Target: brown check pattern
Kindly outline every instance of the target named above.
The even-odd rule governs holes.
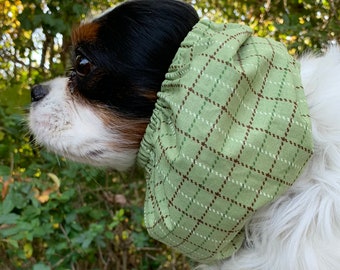
[[[244,240],[244,225],[256,210],[271,202],[290,187],[298,177],[312,154],[313,148],[308,110],[300,80],[299,67],[283,45],[269,39],[253,37],[251,29],[245,26],[233,24],[217,24],[207,21],[201,21],[196,25],[183,42],[167,74],[157,101],[152,118],[142,142],[138,158],[141,165],[146,168],[147,192],[145,200],[145,221],[148,231],[154,238],[171,246],[197,261],[210,262],[228,257],[238,250]]]

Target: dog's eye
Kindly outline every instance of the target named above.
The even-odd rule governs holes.
[[[87,75],[93,70],[93,66],[91,62],[85,57],[81,55],[78,55],[76,58],[75,70],[77,74],[78,75],[82,77],[86,76]]]

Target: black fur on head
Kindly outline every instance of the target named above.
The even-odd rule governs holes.
[[[74,51],[73,63],[74,68],[70,80],[70,88],[87,100],[93,101],[106,106],[122,115],[134,118],[149,118],[152,112],[157,92],[160,88],[170,64],[181,43],[191,29],[199,20],[197,13],[189,4],[175,0],[132,0],[122,4],[89,23],[85,24],[74,30],[72,36]]]

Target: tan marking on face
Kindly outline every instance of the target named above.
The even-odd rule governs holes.
[[[82,24],[77,27],[73,29],[71,37],[72,41],[72,43],[74,46],[82,42],[93,42],[96,40],[98,32],[99,26],[99,24],[97,23],[92,22],[90,23]]]

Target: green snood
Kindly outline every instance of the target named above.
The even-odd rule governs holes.
[[[158,96],[156,106],[141,144],[137,162],[146,169],[147,185],[145,204],[145,224],[151,236],[178,250],[194,260],[207,262],[227,258],[239,249],[245,238],[244,227],[255,211],[274,200],[289,189],[300,174],[312,154],[313,147],[309,114],[303,89],[301,85],[299,64],[289,55],[283,45],[270,39],[254,37],[249,27],[233,24],[216,24],[209,21],[199,21],[182,43],[170,67]]]

